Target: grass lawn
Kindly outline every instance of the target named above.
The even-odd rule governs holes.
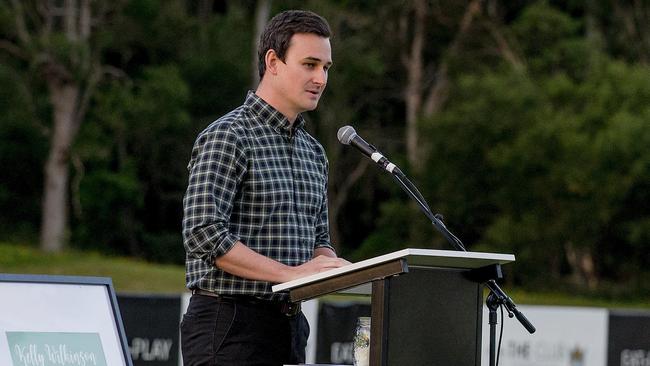
[[[60,254],[45,254],[31,246],[0,242],[0,273],[65,275],[111,277],[116,291],[122,293],[140,293],[177,294],[185,291],[184,280],[184,267],[180,265],[165,265],[146,262],[132,258],[105,256],[94,252],[87,252],[68,250]],[[602,307],[607,308],[650,308],[650,299],[643,298],[618,300],[559,292],[532,292],[509,288],[502,286],[504,290],[517,304]],[[346,301],[346,297],[334,296],[328,296],[328,300],[341,300]]]
[[[66,275],[85,276],[108,277],[112,278],[116,292],[129,293],[150,293],[173,294],[185,291],[184,270],[183,266],[177,265],[165,265],[149,263],[139,260],[128,258],[107,256],[92,252],[85,252],[69,250],[59,254],[46,254],[30,246],[13,244],[0,242],[0,273],[28,274]]]

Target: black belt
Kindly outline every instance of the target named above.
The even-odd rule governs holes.
[[[234,303],[243,303],[257,306],[270,307],[277,309],[281,313],[287,316],[294,316],[301,312],[301,304],[287,301],[276,301],[259,299],[252,296],[240,295],[223,295],[201,289],[193,289],[191,294],[213,297],[221,302]]]

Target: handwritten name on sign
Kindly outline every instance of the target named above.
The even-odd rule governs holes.
[[[106,361],[99,333],[74,333],[52,332],[5,332],[11,353],[13,366],[106,366]]]

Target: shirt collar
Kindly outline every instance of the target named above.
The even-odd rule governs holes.
[[[291,136],[295,130],[304,127],[305,121],[301,114],[298,115],[292,126],[286,117],[252,91],[249,91],[244,104],[254,113],[259,116],[271,127],[279,134],[285,134]]]

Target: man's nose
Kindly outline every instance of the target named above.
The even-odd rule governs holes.
[[[318,69],[313,76],[313,82],[318,85],[325,85],[327,82],[327,76],[328,78],[327,70],[322,69]]]

